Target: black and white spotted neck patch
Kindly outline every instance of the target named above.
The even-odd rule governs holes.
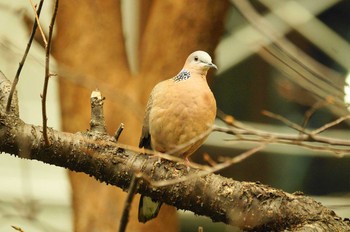
[[[184,69],[183,69],[174,77],[173,78],[174,81],[177,82],[189,79],[191,75],[190,76],[190,72]]]

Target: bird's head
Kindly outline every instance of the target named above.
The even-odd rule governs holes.
[[[217,69],[217,67],[216,65],[212,63],[212,60],[209,54],[203,51],[196,51],[191,54],[190,54],[185,63],[184,68],[184,69],[201,73],[206,74],[206,73],[210,68],[214,68]]]

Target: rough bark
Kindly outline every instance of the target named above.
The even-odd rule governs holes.
[[[5,152],[22,158],[39,160],[46,163],[64,167],[77,172],[84,172],[100,181],[126,190],[135,171],[147,176],[153,180],[171,180],[195,174],[199,176],[176,184],[161,187],[151,186],[143,178],[139,183],[138,192],[177,207],[179,209],[190,210],[199,215],[209,216],[214,221],[220,221],[238,227],[247,231],[350,231],[350,219],[342,219],[333,212],[312,199],[300,193],[290,194],[258,183],[240,182],[214,174],[200,176],[202,171],[195,169],[188,170],[186,166],[170,161],[159,162],[155,159],[121,148],[119,144],[114,142],[114,138],[107,135],[102,131],[79,133],[74,134],[65,132],[60,132],[49,128],[48,133],[50,144],[46,145],[42,132],[42,127],[26,124],[20,120],[16,106],[12,107],[10,112],[6,113],[6,101],[10,86],[10,82],[0,75],[0,151]],[[103,127],[104,123],[96,121],[93,126],[99,125]],[[104,118],[101,115],[93,118],[100,121]],[[92,109],[96,106],[92,104]]]
[[[60,89],[63,131],[80,131],[85,130],[88,124],[89,116],[88,100],[89,92],[86,88],[91,89],[100,88],[107,98],[105,116],[110,135],[122,121],[126,127],[120,139],[124,144],[136,145],[140,134],[144,107],[151,89],[160,80],[169,78],[177,73],[188,55],[194,50],[199,49],[206,50],[212,54],[222,33],[225,14],[230,4],[226,1],[176,1],[164,0],[142,1],[142,14],[139,62],[139,73],[133,76],[129,70],[126,57],[121,22],[120,1],[115,0],[93,1],[78,0],[74,1],[61,0],[57,21],[57,35],[55,39],[53,53],[61,68]],[[73,191],[73,200],[75,223],[75,231],[113,231],[117,229],[121,211],[125,198],[125,194],[109,186],[104,185],[83,174],[69,173]],[[131,222],[127,228],[131,231],[146,231],[148,227],[150,231],[177,230],[176,210],[171,207],[163,206],[158,218],[144,225],[137,223],[137,209],[138,199],[135,199],[131,214]]]

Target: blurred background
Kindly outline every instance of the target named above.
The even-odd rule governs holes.
[[[217,101],[218,108],[238,120],[260,129],[282,133],[298,134],[293,129],[289,128],[282,122],[262,115],[264,109],[280,115],[301,126],[305,120],[305,114],[316,105],[321,105],[308,121],[307,128],[317,128],[348,113],[344,90],[350,64],[350,26],[349,19],[350,1],[325,0],[317,1],[293,1],[271,0],[250,1],[248,9],[245,1],[230,1],[223,34],[213,56],[219,69],[209,81]],[[312,196],[343,217],[350,217],[350,157],[347,153],[341,159],[330,153],[309,150],[294,146],[280,145],[269,145],[267,148],[244,161],[220,172],[221,175],[244,181],[257,181],[290,192],[300,191]],[[3,153],[0,158],[0,231],[12,231],[11,225],[19,226],[26,231],[73,231],[73,224],[71,202],[71,189],[66,170],[38,162],[19,159]],[[0,0],[0,69],[10,80],[14,77],[29,37],[29,25],[34,13],[29,1],[12,1]],[[18,87],[20,115],[25,122],[41,126],[41,94],[44,75],[44,50],[39,43],[34,42],[22,72]],[[215,132],[210,135],[205,145],[193,157],[194,161],[203,162],[203,152],[209,153],[215,160],[221,156],[235,156],[256,145],[248,143],[224,141],[230,136]],[[128,1],[121,1],[126,51],[131,69],[135,71],[137,67],[135,56],[137,50],[136,13],[140,5],[138,0]],[[204,231],[231,230],[220,223],[211,223],[209,219],[195,216],[190,213],[179,211],[181,231],[196,231],[199,226],[204,226]],[[61,130],[61,116],[57,78],[51,78],[48,95],[48,126]],[[323,134],[334,138],[349,139],[348,125],[346,121]],[[53,7],[45,6],[41,16],[42,27],[47,30]],[[308,60],[301,51],[318,61],[317,65]],[[86,89],[93,90],[97,86],[83,84]],[[312,69],[312,65],[324,75],[319,74]],[[217,119],[218,126],[224,124]],[[51,65],[55,70],[55,61]]]

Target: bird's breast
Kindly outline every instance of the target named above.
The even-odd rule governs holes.
[[[149,119],[150,132],[152,140],[152,147],[156,150],[163,152],[168,152],[183,144],[187,143],[191,140],[196,140],[197,136],[199,140],[183,149],[179,150],[175,155],[179,155],[187,152],[190,150],[196,150],[202,143],[206,137],[200,139],[201,135],[206,132],[214,123],[216,112],[216,103],[213,95],[207,84],[195,83],[195,85],[186,85],[185,80],[184,83],[180,83],[168,86],[155,93],[152,109],[150,112]]]

